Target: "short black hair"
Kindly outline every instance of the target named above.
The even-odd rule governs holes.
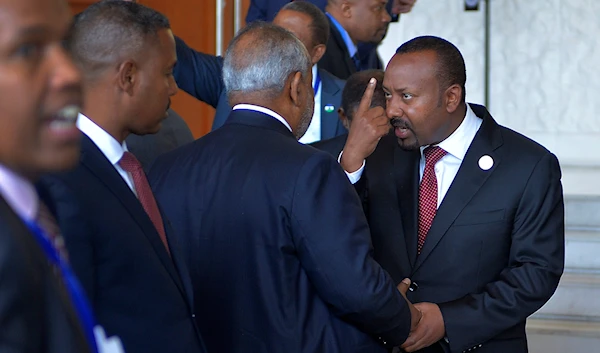
[[[352,74],[347,80],[342,93],[341,106],[345,113],[346,117],[350,120],[354,119],[354,114],[358,107],[371,78],[375,78],[377,81],[375,91],[374,91],[371,103],[371,107],[375,107],[380,106],[385,108],[386,105],[385,96],[382,85],[384,74],[383,70],[366,70]]]
[[[328,41],[330,32],[329,22],[325,14],[315,5],[307,1],[300,0],[290,2],[283,7],[280,11],[285,10],[293,11],[305,14],[310,17],[312,21],[310,26],[312,33],[312,37],[313,45],[317,45],[322,44],[326,45]]]
[[[405,54],[426,51],[433,51],[437,54],[438,62],[437,75],[441,90],[445,90],[452,85],[457,84],[462,88],[462,102],[465,102],[466,69],[464,59],[458,48],[448,41],[444,39],[434,36],[420,36],[406,42],[399,47],[396,52],[398,54]]]
[[[66,46],[72,55],[75,62],[81,69],[86,79],[93,79],[105,70],[113,66],[125,55],[134,55],[144,47],[148,40],[158,40],[158,30],[170,29],[169,20],[162,14],[146,6],[133,2],[118,0],[104,0],[91,5],[84,11],[75,16],[71,32],[66,42]]]

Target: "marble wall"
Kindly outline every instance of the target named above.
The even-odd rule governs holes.
[[[490,29],[490,100],[488,108],[497,121],[538,141],[557,154],[563,165],[600,167],[600,115],[600,80],[600,0],[489,0],[491,14]],[[385,63],[390,59],[399,45],[416,36],[428,34],[440,36],[454,43],[464,55],[467,68],[467,101],[483,104],[484,98],[484,11],[487,1],[482,1],[479,11],[471,12],[464,11],[464,0],[418,0],[412,12],[402,16],[399,23],[390,25],[388,35],[378,50]]]

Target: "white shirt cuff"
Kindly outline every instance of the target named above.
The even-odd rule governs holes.
[[[356,184],[361,178],[366,164],[365,160],[363,160],[362,166],[357,170],[351,173],[344,170],[349,180],[352,184]],[[343,152],[344,151],[341,151],[338,157],[338,163],[340,163]]]

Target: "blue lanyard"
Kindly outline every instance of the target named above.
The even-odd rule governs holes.
[[[318,70],[317,68],[317,72],[314,87],[313,85],[314,94],[316,95],[318,91],[321,81],[320,75]]]
[[[62,259],[58,252],[45,235],[42,229],[36,223],[29,221],[25,221],[28,227],[34,235],[40,246],[50,262],[58,268],[63,279],[65,285],[69,293],[76,311],[82,324],[93,353],[98,353],[94,332],[94,328],[95,324],[91,308],[84,293],[79,282],[69,266],[64,259]]]

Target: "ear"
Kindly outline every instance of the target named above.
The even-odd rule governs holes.
[[[319,61],[325,53],[326,51],[326,45],[324,44],[319,44],[313,48],[311,55],[312,63],[316,63],[319,62]]]
[[[123,91],[130,95],[133,95],[134,88],[137,83],[137,79],[139,70],[135,62],[128,60],[120,64],[117,75],[117,83],[119,88]]]
[[[302,78],[302,73],[298,71],[291,75],[289,79],[288,78],[290,90],[290,98],[294,105],[297,107],[301,106],[301,101],[303,85]]]
[[[338,110],[338,117],[339,119],[342,123],[345,128],[349,131],[350,129],[350,121],[346,115],[344,109],[340,107]]]
[[[454,84],[445,90],[445,94],[444,92],[445,98],[444,96],[445,101],[446,109],[448,113],[452,113],[459,107],[462,102],[462,89],[459,84]]]
[[[341,11],[343,16],[347,18],[353,17],[352,16],[352,10],[351,12],[352,4],[348,1],[342,1],[341,6]]]

